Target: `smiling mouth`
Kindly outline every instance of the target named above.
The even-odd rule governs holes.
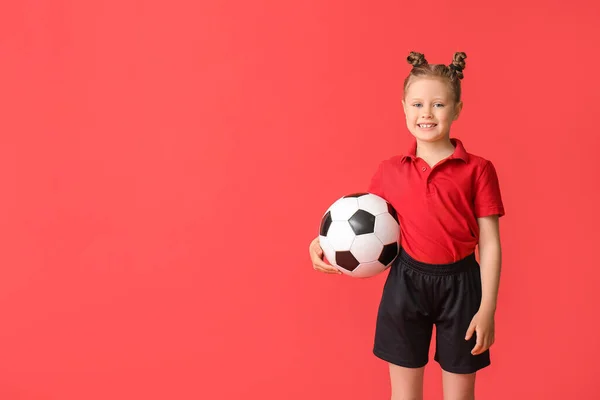
[[[438,125],[436,124],[418,124],[418,127],[427,129],[428,128],[432,128]]]

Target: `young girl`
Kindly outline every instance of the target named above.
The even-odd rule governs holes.
[[[475,372],[491,364],[489,350],[494,341],[494,320],[501,265],[501,248],[499,234],[499,218],[504,212],[496,170],[490,161],[467,152],[461,141],[450,137],[451,124],[459,117],[463,106],[460,81],[463,77],[466,53],[456,52],[450,65],[430,65],[421,53],[411,52],[407,60],[413,67],[404,84],[403,105],[408,129],[415,139],[406,153],[382,161],[372,179],[368,191],[384,198],[392,204],[398,213],[401,229],[401,252],[390,268],[384,287],[377,317],[373,353],[389,363],[392,399],[422,399],[424,367],[427,363],[433,325],[436,325],[436,349],[434,359],[442,367],[444,399],[474,399]],[[317,236],[311,243],[309,249],[314,269],[326,273],[339,273],[336,269],[324,262]],[[479,246],[479,263],[474,256],[476,246]]]

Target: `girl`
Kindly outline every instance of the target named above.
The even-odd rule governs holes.
[[[475,373],[490,364],[489,347],[494,343],[494,320],[501,265],[501,248],[499,234],[499,218],[504,212],[496,170],[490,161],[467,152],[461,141],[450,137],[451,124],[459,117],[463,106],[460,81],[463,77],[466,53],[455,53],[451,65],[429,64],[422,53],[411,52],[407,59],[413,67],[404,84],[403,104],[407,127],[415,139],[406,153],[382,161],[372,179],[368,191],[384,198],[395,207],[400,221],[402,250],[390,268],[384,287],[377,316],[373,353],[389,364],[392,400],[423,399],[423,367],[427,364],[433,324],[436,326],[436,349],[434,359],[442,367],[444,399],[474,399]],[[326,273],[340,273],[325,262],[317,237],[310,243],[309,250],[314,269]],[[479,249],[479,263],[474,256],[476,245]]]

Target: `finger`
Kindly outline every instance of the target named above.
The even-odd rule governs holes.
[[[321,272],[331,273],[335,273],[336,274],[341,273],[338,269],[333,266],[329,264],[324,262],[321,258],[317,257],[313,258],[313,268]]]
[[[313,267],[317,267],[326,270],[334,269],[333,266],[332,266],[328,264],[321,258],[317,256],[313,256],[312,259]]]
[[[493,345],[494,341],[494,336],[493,334],[489,334],[487,338],[487,342],[484,351],[488,349]]]
[[[316,266],[315,269],[317,271],[329,274],[341,274],[341,272],[335,268],[328,266],[323,267],[319,266]]]
[[[482,343],[476,344],[472,352],[473,355],[478,355],[484,352],[488,348],[486,342],[484,341],[480,342]]]
[[[472,354],[475,355],[479,354],[482,351],[483,347],[484,339],[478,332],[477,335],[476,344],[474,347],[472,351]]]
[[[482,353],[488,350],[491,346],[491,342],[488,340],[484,343],[484,347],[483,345],[481,352]]]
[[[341,274],[341,273],[338,268],[337,268],[329,263],[327,263],[321,259],[318,259],[314,264],[314,266],[320,270],[320,271],[333,274]]]
[[[471,323],[466,333],[465,340],[467,340],[471,339],[472,336],[475,331],[476,327],[477,326],[473,323]]]

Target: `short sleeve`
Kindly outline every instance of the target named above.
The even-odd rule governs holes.
[[[475,185],[474,208],[476,217],[479,218],[494,215],[503,216],[505,212],[500,190],[499,182],[496,170],[491,162],[486,160],[480,175],[477,179]]]
[[[378,167],[375,173],[372,177],[371,181],[369,185],[368,192],[379,196],[386,199],[384,188],[384,162],[381,162]]]

